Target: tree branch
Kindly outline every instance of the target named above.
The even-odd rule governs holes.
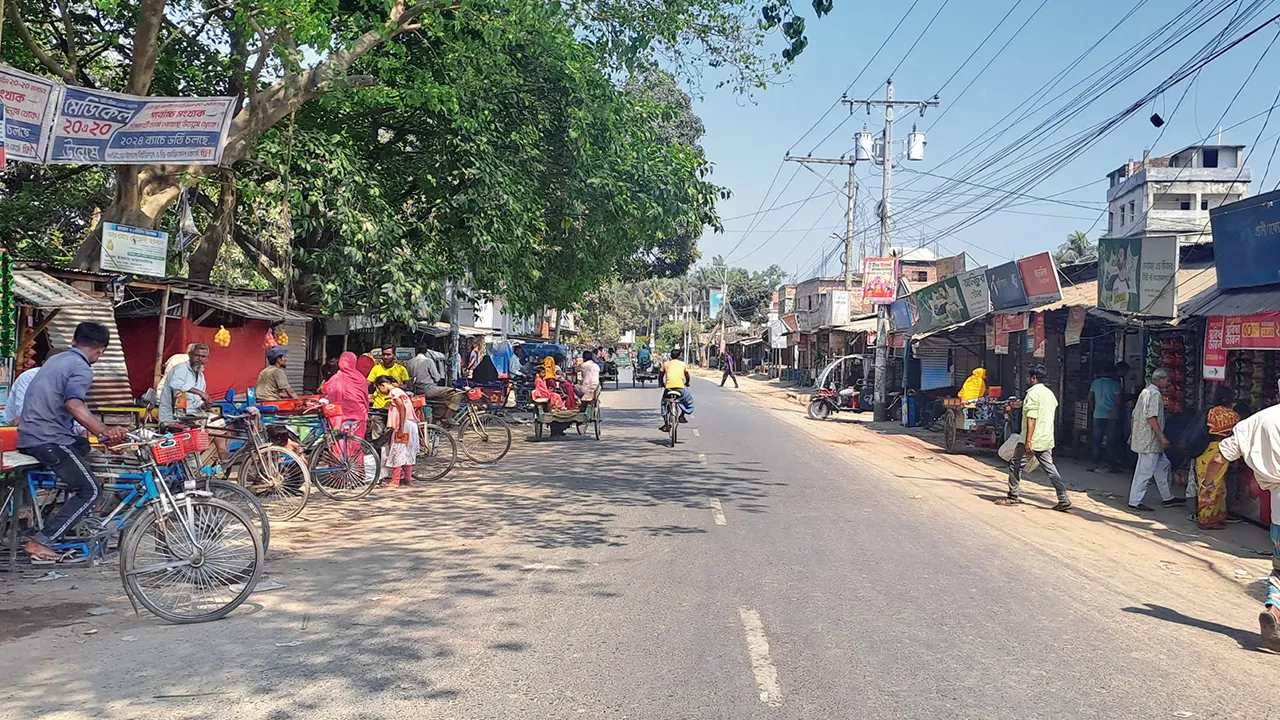
[[[42,65],[69,85],[80,85],[79,81],[75,74],[69,72],[62,65],[40,46],[19,14],[16,2],[5,2],[5,14],[8,20],[16,29],[28,49]]]
[[[139,7],[138,20],[135,33],[134,50],[126,93],[142,96],[148,95],[159,53],[158,37],[160,29],[165,21],[165,8],[166,0],[142,0]]]
[[[79,68],[79,62],[73,22],[68,6],[67,0],[58,0],[65,35],[64,42],[68,64],[67,71],[73,74],[78,74]]]

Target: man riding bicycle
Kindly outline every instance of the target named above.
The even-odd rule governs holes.
[[[691,380],[686,364],[681,360],[682,354],[681,349],[676,349],[671,352],[671,359],[664,363],[659,373],[658,382],[663,388],[663,400],[665,404],[666,392],[679,392],[683,415],[678,422],[685,423],[692,416],[694,408],[693,397],[688,388]],[[670,431],[670,427],[664,415],[664,423],[659,431],[666,432]],[[660,410],[664,407],[660,403]]]

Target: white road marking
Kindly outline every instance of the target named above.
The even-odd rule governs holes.
[[[759,691],[760,702],[773,706],[780,706],[782,697],[776,669],[770,658],[768,642],[758,611],[740,606],[739,611],[745,631],[746,639],[753,672]]]
[[[709,504],[712,511],[714,521],[716,525],[727,526],[727,520],[723,510],[722,505],[719,499],[714,497],[709,499]]]

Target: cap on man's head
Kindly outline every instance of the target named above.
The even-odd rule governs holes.
[[[285,347],[276,346],[275,347],[269,348],[266,354],[268,364],[275,364],[280,357],[287,356],[288,351]]]

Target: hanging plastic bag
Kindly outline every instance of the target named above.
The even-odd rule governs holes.
[[[1017,448],[1024,443],[1021,435],[1016,433],[1007,438],[998,450],[998,455],[1007,462],[1012,461]],[[1024,473],[1029,473],[1033,472],[1041,466],[1035,454],[1030,454],[1027,459],[1023,469]]]

